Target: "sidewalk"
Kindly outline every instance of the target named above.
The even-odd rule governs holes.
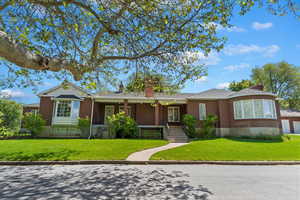
[[[161,151],[174,148],[188,144],[189,143],[170,143],[164,146],[159,147],[145,150],[138,152],[136,152],[128,156],[127,161],[149,161],[150,157],[154,154]]]

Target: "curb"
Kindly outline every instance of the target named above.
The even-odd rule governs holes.
[[[275,165],[300,165],[300,161],[181,161],[171,160],[161,161],[157,160],[145,161],[137,161],[117,160],[81,160],[77,161],[0,161],[0,166],[6,165],[15,166],[38,165],[93,165],[112,164],[135,165],[179,165],[186,164],[193,165],[197,164],[202,165],[200,164],[221,165]]]

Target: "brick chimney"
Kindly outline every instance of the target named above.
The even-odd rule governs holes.
[[[259,84],[260,85],[255,85],[250,87],[250,89],[253,89],[263,91],[264,87],[263,85]]]
[[[145,88],[144,93],[145,91],[145,97],[153,97],[154,95],[153,84],[151,80],[152,79],[146,79],[145,82]]]

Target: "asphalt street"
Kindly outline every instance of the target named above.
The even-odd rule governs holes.
[[[0,199],[156,199],[187,199],[250,200],[300,200],[300,166],[233,166],[211,165],[64,165],[55,165],[53,166],[0,166]]]

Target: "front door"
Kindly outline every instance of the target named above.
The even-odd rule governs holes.
[[[168,107],[168,122],[180,122],[180,107],[178,106],[172,106]]]

